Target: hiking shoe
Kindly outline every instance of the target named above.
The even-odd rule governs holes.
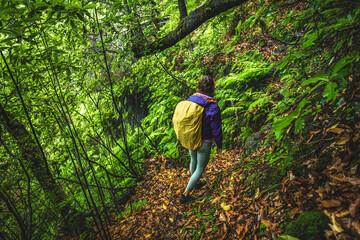
[[[205,185],[206,185],[207,182],[205,180],[201,180],[195,185],[194,190],[196,190],[201,188]]]
[[[180,203],[184,204],[192,201],[195,200],[195,197],[188,195],[189,196],[184,196],[184,194],[181,194],[181,196],[179,198]]]

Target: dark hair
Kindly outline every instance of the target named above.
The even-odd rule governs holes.
[[[214,82],[212,77],[207,75],[204,75],[199,81],[197,86],[197,90],[198,92],[209,96],[212,97],[214,96]]]

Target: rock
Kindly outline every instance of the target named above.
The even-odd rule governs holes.
[[[263,141],[265,140],[264,137],[270,132],[272,128],[272,124],[268,124],[268,125],[263,126],[260,131],[257,132],[250,136],[246,139],[244,147],[245,149],[251,151],[249,152],[254,152],[258,150],[261,146]]]

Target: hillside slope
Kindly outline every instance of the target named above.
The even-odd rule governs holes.
[[[360,239],[359,207],[360,203],[360,178],[359,155],[360,121],[359,106],[360,98],[358,45],[357,40],[356,21],[360,16],[359,6],[349,1],[344,4],[337,1],[320,1],[313,4],[297,1],[279,6],[249,4],[233,14],[237,22],[233,27],[216,19],[235,33],[225,35],[210,24],[202,30],[205,37],[201,39],[193,38],[196,47],[190,45],[162,59],[171,59],[173,72],[194,83],[194,76],[211,72],[217,79],[217,91],[216,98],[222,111],[225,144],[228,149],[220,156],[215,156],[210,162],[204,175],[209,183],[201,190],[195,191],[196,201],[187,205],[181,205],[178,200],[187,183],[189,175],[187,153],[176,149],[170,121],[174,104],[189,92],[175,90],[173,78],[167,81],[158,77],[159,73],[148,73],[148,79],[157,79],[149,87],[156,99],[156,103],[143,123],[149,126],[150,131],[167,157],[159,156],[149,159],[144,163],[148,170],[144,181],[139,184],[124,213],[111,221],[109,232],[114,239],[274,239],[286,235],[285,239]],[[215,48],[210,40],[220,38],[222,44]],[[169,98],[169,93],[180,98]]]
[[[112,220],[108,229],[113,239],[187,239],[191,238],[202,239],[272,239],[281,235],[291,219],[297,218],[301,213],[311,211],[323,212],[328,218],[325,225],[321,226],[314,230],[314,217],[304,220],[303,224],[292,235],[301,239],[347,239],[357,239],[360,235],[360,223],[358,217],[358,211],[360,204],[360,179],[356,173],[359,163],[353,161],[358,153],[352,153],[343,158],[335,157],[329,160],[329,165],[321,172],[313,172],[301,177],[297,176],[290,170],[279,184],[274,185],[270,182],[264,182],[262,187],[267,187],[260,192],[259,188],[253,189],[256,178],[246,176],[259,176],[268,171],[268,166],[263,162],[249,168],[251,159],[261,155],[270,149],[263,148],[256,153],[242,158],[242,149],[227,151],[211,160],[203,176],[209,182],[204,188],[193,193],[197,200],[187,205],[181,205],[178,200],[188,181],[189,173],[188,168],[177,165],[175,159],[166,159],[160,156],[149,159],[146,163],[148,171],[144,181],[140,183],[127,208],[124,215]],[[333,137],[331,146],[343,146],[344,137]],[[309,167],[317,159],[310,158],[303,164],[304,168]],[[343,125],[328,131],[349,130]],[[358,137],[360,133],[360,124],[353,131]],[[309,143],[316,140],[309,139]]]

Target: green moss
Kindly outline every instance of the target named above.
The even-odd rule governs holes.
[[[297,218],[292,221],[286,226],[285,235],[289,235],[300,239],[307,240],[311,240],[319,237],[323,236],[324,231],[326,228],[329,221],[328,217],[322,212],[312,211],[302,213],[298,218]]]

